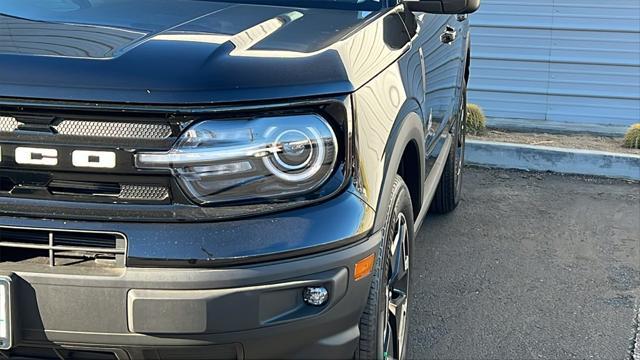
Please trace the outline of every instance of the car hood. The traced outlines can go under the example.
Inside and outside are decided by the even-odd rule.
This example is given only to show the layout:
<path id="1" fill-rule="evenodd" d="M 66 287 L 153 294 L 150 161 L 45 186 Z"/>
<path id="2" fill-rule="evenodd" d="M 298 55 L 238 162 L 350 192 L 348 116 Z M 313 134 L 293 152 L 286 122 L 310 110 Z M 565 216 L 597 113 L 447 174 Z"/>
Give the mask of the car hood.
<path id="1" fill-rule="evenodd" d="M 399 17 L 394 13 L 369 13 L 356 11 L 303 8 L 191 0 L 60 0 L 45 2 L 38 0 L 2 0 L 0 7 L 0 97 L 154 104 L 209 104 L 305 97 L 350 92 L 399 57 L 407 41 L 398 41 L 398 35 L 388 36 L 391 31 L 401 35 L 403 28 L 398 21 L 384 21 L 385 16 Z"/>

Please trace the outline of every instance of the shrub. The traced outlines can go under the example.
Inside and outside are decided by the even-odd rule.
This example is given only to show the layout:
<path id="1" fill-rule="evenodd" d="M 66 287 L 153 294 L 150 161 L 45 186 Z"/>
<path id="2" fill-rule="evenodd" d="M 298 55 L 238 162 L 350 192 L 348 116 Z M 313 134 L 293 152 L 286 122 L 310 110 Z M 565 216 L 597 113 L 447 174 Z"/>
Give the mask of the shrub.
<path id="1" fill-rule="evenodd" d="M 482 109 L 478 105 L 472 104 L 467 104 L 467 111 L 466 124 L 467 134 L 476 135 L 483 134 L 486 130 L 486 118 Z"/>
<path id="2" fill-rule="evenodd" d="M 631 125 L 631 126 L 628 130 L 624 138 L 624 146 L 630 148 L 640 149 L 640 123 L 638 123 Z"/>

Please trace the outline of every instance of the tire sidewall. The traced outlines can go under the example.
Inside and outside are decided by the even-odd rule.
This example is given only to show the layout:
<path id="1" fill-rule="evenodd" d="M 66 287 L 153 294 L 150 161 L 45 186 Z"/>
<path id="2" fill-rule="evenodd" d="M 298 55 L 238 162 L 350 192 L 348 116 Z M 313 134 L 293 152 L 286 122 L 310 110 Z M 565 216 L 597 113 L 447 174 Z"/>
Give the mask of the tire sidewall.
<path id="1" fill-rule="evenodd" d="M 463 93 L 460 119 L 456 125 L 456 140 L 455 147 L 452 147 L 454 160 L 456 164 L 460 160 L 460 172 L 455 174 L 454 181 L 455 197 L 454 201 L 456 205 L 459 203 L 461 197 L 464 168 L 465 149 L 466 133 L 466 124 L 467 112 L 466 108 L 467 104 L 466 89 L 466 85 Z M 461 147 L 460 158 L 459 160 L 457 153 L 458 147 Z M 454 171 L 457 166 L 454 166 Z"/>
<path id="2" fill-rule="evenodd" d="M 370 291 L 377 291 L 376 317 L 375 322 L 377 326 L 375 333 L 374 339 L 364 339 L 365 341 L 370 340 L 375 340 L 375 354 L 370 354 L 363 356 L 361 352 L 359 358 L 383 358 L 383 340 L 384 330 L 386 326 L 385 317 L 387 309 L 386 306 L 386 289 L 391 258 L 391 246 L 395 233 L 394 229 L 396 220 L 399 213 L 403 213 L 406 219 L 409 236 L 408 246 L 409 258 L 408 286 L 407 321 L 408 323 L 410 308 L 411 272 L 413 267 L 414 229 L 414 223 L 413 210 L 408 189 L 402 178 L 396 175 L 389 204 L 387 208 L 385 223 L 383 230 L 383 239 L 378 250 L 374 278 L 377 284 L 372 283 Z M 408 330 L 405 336 L 406 340 L 401 354 L 406 354 L 408 343 Z"/>

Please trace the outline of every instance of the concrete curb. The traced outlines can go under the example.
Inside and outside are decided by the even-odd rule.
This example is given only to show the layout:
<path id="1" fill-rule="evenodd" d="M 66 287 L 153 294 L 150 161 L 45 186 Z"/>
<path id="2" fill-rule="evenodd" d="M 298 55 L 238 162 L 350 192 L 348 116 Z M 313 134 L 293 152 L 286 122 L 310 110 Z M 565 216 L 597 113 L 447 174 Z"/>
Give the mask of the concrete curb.
<path id="1" fill-rule="evenodd" d="M 560 122 L 543 120 L 531 120 L 496 118 L 487 118 L 487 126 L 490 128 L 502 129 L 510 131 L 523 132 L 540 132 L 556 134 L 589 134 L 603 136 L 608 136 L 621 137 L 625 134 L 631 124 L 622 125 L 610 124 L 597 124 L 581 123 L 577 126 L 573 123 Z"/>
<path id="2" fill-rule="evenodd" d="M 518 144 L 476 140 L 467 139 L 466 143 L 465 162 L 468 164 L 500 168 L 536 171 L 548 171 L 560 173 L 610 177 L 634 180 L 640 180 L 640 155 L 612 153 L 607 152 Z"/>

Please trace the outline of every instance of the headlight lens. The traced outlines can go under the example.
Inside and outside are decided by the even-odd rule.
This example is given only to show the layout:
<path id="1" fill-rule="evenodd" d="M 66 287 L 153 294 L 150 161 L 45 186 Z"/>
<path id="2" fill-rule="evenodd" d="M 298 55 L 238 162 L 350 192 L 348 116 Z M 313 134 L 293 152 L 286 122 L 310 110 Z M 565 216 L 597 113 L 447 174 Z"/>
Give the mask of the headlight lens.
<path id="1" fill-rule="evenodd" d="M 233 201 L 284 198 L 314 191 L 328 179 L 336 165 L 338 145 L 334 131 L 325 119 L 315 114 L 280 116 L 241 120 L 211 120 L 199 122 L 187 129 L 168 152 L 143 152 L 136 154 L 136 167 L 143 169 L 171 169 L 184 191 L 198 204 L 209 204 Z"/>

